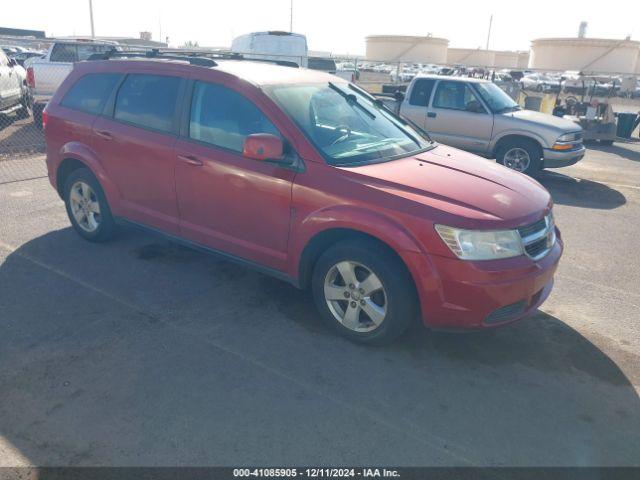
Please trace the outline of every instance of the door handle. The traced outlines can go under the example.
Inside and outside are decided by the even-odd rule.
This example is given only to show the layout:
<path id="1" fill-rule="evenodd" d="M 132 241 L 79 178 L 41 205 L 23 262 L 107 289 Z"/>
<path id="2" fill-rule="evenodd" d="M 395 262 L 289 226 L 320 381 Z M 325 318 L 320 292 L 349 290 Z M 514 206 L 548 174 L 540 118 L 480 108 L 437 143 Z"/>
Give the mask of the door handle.
<path id="1" fill-rule="evenodd" d="M 427 117 L 430 118 L 436 118 L 437 114 L 436 112 L 427 112 Z"/>
<path id="2" fill-rule="evenodd" d="M 204 164 L 201 160 L 196 157 L 192 155 L 178 155 L 178 159 L 184 162 L 194 166 L 201 166 Z"/>
<path id="3" fill-rule="evenodd" d="M 94 133 L 100 137 L 106 140 L 113 140 L 113 136 L 110 132 L 106 131 L 97 131 Z"/>

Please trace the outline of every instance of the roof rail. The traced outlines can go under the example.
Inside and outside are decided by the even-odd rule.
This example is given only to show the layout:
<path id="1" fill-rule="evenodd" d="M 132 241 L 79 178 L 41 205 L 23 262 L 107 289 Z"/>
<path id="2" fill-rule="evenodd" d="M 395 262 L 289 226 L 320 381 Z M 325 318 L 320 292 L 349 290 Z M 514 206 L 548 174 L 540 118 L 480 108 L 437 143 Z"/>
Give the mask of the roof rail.
<path id="1" fill-rule="evenodd" d="M 193 65 L 208 67 L 212 67 L 217 66 L 217 63 L 212 59 L 201 56 L 179 55 L 166 54 L 158 49 L 154 49 L 146 51 L 141 51 L 137 52 L 133 51 L 119 51 L 115 49 L 112 49 L 103 53 L 96 53 L 91 55 L 87 60 L 108 60 L 114 58 L 142 58 L 161 59 L 186 61 Z"/>

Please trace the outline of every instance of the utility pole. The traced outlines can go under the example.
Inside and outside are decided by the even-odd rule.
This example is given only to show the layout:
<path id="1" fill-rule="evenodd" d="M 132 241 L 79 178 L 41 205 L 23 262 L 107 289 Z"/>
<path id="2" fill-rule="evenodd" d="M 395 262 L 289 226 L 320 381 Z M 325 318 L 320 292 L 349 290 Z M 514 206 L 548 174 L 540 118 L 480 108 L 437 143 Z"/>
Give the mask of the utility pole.
<path id="1" fill-rule="evenodd" d="M 95 37 L 94 24 L 93 11 L 92 4 L 92 0 L 89 0 L 90 23 L 91 31 L 91 37 L 93 38 Z"/>
<path id="2" fill-rule="evenodd" d="M 493 16 L 492 14 L 490 17 L 488 33 L 486 46 L 486 50 L 489 50 L 489 45 L 491 33 L 492 24 Z"/>
<path id="3" fill-rule="evenodd" d="M 293 0 L 290 0 L 290 31 L 292 34 L 293 30 Z"/>

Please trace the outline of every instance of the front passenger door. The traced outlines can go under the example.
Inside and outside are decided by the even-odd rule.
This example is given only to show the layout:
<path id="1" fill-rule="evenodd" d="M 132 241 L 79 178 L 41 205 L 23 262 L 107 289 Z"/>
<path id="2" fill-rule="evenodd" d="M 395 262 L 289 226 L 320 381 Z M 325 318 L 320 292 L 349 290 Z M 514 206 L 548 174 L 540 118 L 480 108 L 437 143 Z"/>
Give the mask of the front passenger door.
<path id="1" fill-rule="evenodd" d="M 290 215 L 291 192 L 295 171 L 270 163 L 247 158 L 242 155 L 244 139 L 251 134 L 266 133 L 282 137 L 277 128 L 257 106 L 240 92 L 221 84 L 196 81 L 193 87 L 187 130 L 175 145 L 176 163 L 175 181 L 180 218 L 181 234 L 192 241 L 279 270 L 284 270 L 286 265 Z"/>
<path id="2" fill-rule="evenodd" d="M 427 114 L 426 129 L 435 140 L 442 143 L 476 153 L 483 154 L 488 152 L 493 126 L 493 114 L 487 110 L 468 82 L 449 80 L 440 80 L 437 85 L 431 104 Z"/>

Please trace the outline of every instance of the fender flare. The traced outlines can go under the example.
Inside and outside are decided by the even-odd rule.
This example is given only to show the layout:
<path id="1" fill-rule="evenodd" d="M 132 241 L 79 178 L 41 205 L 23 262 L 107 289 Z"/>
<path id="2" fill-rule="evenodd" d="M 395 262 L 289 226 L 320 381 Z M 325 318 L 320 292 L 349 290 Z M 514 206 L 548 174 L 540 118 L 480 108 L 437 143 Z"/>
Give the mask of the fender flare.
<path id="1" fill-rule="evenodd" d="M 95 152 L 83 143 L 77 142 L 68 142 L 61 147 L 59 155 L 63 159 L 58 166 L 56 170 L 56 185 L 57 183 L 57 174 L 60 167 L 64 162 L 64 160 L 71 159 L 76 160 L 84 164 L 97 178 L 104 192 L 110 207 L 114 211 L 119 206 L 121 195 L 116 185 L 110 178 Z"/>
<path id="2" fill-rule="evenodd" d="M 498 144 L 506 137 L 511 136 L 515 136 L 527 138 L 534 141 L 539 144 L 541 149 L 545 148 L 546 143 L 542 137 L 534 132 L 530 131 L 517 129 L 518 130 L 509 130 L 501 133 L 495 138 L 493 140 L 490 146 L 490 152 L 492 156 L 495 156 L 497 149 Z"/>

